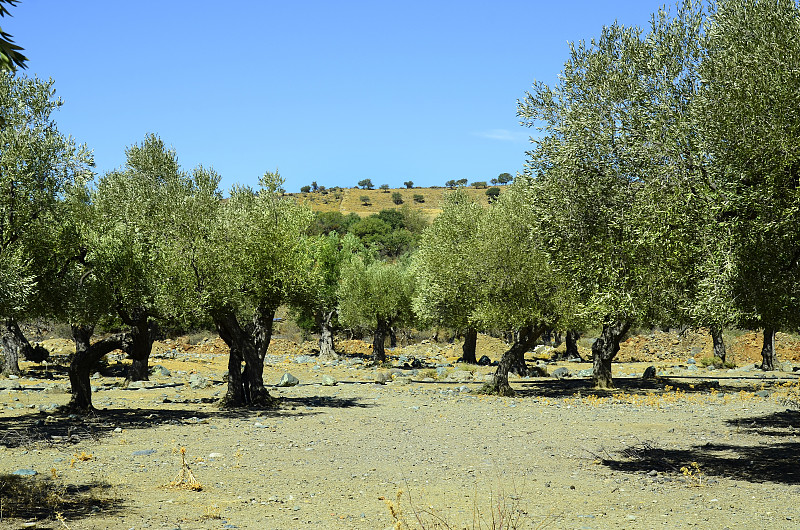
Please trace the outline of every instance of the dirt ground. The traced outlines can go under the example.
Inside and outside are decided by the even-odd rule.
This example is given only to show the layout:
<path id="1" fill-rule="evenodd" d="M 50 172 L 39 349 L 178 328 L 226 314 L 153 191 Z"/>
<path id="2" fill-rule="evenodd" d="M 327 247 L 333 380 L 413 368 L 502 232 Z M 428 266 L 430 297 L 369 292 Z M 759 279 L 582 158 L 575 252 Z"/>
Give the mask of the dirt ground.
<path id="1" fill-rule="evenodd" d="M 731 370 L 702 368 L 701 359 L 710 353 L 710 341 L 705 336 L 657 332 L 628 339 L 613 367 L 617 391 L 596 392 L 578 371 L 592 368 L 589 363 L 544 363 L 552 352 L 544 346 L 529 354 L 529 364 L 538 362 L 550 373 L 566 367 L 569 377 L 511 377 L 514 399 L 471 394 L 495 368 L 456 365 L 460 345 L 424 342 L 390 350 L 391 367 L 369 367 L 370 345 L 359 341 L 339 342 L 340 362 L 319 363 L 311 342 L 299 345 L 275 338 L 268 354 L 264 381 L 274 386 L 287 371 L 299 379 L 299 385 L 269 389 L 283 401 L 278 411 L 221 411 L 214 402 L 225 392 L 226 346 L 216 337 L 159 342 L 151 359 L 151 382 L 123 387 L 126 360 L 114 353 L 92 381 L 98 416 L 64 418 L 52 412 L 70 398 L 63 364 L 70 349 L 68 341 L 44 341 L 55 355 L 47 366 L 23 363 L 23 378 L 0 382 L 0 489 L 15 471 L 19 482 L 49 488 L 54 508 L 14 512 L 13 499 L 0 497 L 0 528 L 150 529 L 381 529 L 404 523 L 414 528 L 490 528 L 641 529 L 664 528 L 800 528 L 800 465 L 798 364 L 800 344 L 787 334 L 777 336 L 783 371 L 765 373 L 753 367 L 760 350 L 760 335 L 748 333 L 729 338 L 729 352 L 739 366 Z M 501 340 L 480 336 L 478 353 L 496 360 L 505 348 Z M 181 477 L 183 452 L 200 490 L 170 485 Z M 659 378 L 643 381 L 640 376 L 648 365 L 656 366 Z"/>

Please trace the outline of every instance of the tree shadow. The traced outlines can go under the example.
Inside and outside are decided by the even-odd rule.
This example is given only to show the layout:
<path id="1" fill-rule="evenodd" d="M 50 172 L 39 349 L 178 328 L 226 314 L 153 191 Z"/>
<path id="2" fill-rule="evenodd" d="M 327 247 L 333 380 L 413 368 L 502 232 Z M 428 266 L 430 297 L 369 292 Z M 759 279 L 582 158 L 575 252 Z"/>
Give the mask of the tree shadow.
<path id="1" fill-rule="evenodd" d="M 39 443 L 54 445 L 65 444 L 74 444 L 89 440 L 97 441 L 112 434 L 115 429 L 144 429 L 167 425 L 193 425 L 209 423 L 216 418 L 239 418 L 309 416 L 319 414 L 321 408 L 362 408 L 374 406 L 357 398 L 313 397 L 280 398 L 279 406 L 273 409 L 257 409 L 241 408 L 212 410 L 135 408 L 127 409 L 103 409 L 81 416 L 75 414 L 58 415 L 41 412 L 0 418 L 0 444 L 9 447 L 29 446 Z"/>
<path id="2" fill-rule="evenodd" d="M 727 424 L 739 430 L 765 436 L 771 436 L 775 437 L 786 436 L 795 436 L 800 428 L 800 411 L 788 409 L 782 412 L 776 412 L 761 416 L 746 418 L 738 418 L 727 420 Z"/>
<path id="3" fill-rule="evenodd" d="M 792 442 L 761 444 L 754 446 L 744 446 L 729 444 L 715 444 L 709 443 L 692 447 L 688 449 L 664 449 L 653 446 L 649 441 L 624 448 L 618 452 L 619 458 L 600 458 L 603 464 L 614 470 L 626 472 L 648 472 L 653 470 L 671 473 L 679 473 L 681 468 L 691 466 L 693 462 L 697 463 L 702 474 L 748 481 L 755 483 L 772 482 L 792 485 L 800 483 L 800 468 L 797 464 L 797 456 L 800 449 L 800 443 Z"/>
<path id="4" fill-rule="evenodd" d="M 709 378 L 703 379 L 677 380 L 665 377 L 660 377 L 656 379 L 644 379 L 636 377 L 614 377 L 614 383 L 616 388 L 608 390 L 594 388 L 591 378 L 578 378 L 558 379 L 546 378 L 511 381 L 517 397 L 530 398 L 542 397 L 553 398 L 585 397 L 589 396 L 600 397 L 612 397 L 625 394 L 646 395 L 673 392 L 682 392 L 688 394 L 703 394 L 711 391 L 737 394 L 743 391 L 755 392 L 762 389 L 763 379 L 754 380 L 752 384 L 747 383 L 743 384 L 732 385 L 718 379 Z"/>
<path id="5" fill-rule="evenodd" d="M 45 521 L 52 521 L 53 525 L 60 528 L 67 527 L 66 522 L 89 517 L 101 512 L 105 515 L 114 515 L 120 513 L 125 507 L 124 502 L 117 497 L 109 484 L 94 482 L 82 485 L 64 484 L 54 478 L 19 476 L 11 474 L 0 474 L 0 501 L 3 507 L 4 520 L 15 519 L 23 521 L 35 520 L 38 529 L 50 528 Z"/>

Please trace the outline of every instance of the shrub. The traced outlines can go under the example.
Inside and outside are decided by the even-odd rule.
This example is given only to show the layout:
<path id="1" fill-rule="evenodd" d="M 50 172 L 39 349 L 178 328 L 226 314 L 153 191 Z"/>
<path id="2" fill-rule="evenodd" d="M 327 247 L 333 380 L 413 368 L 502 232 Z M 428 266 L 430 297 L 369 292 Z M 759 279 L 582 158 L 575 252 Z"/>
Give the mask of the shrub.
<path id="1" fill-rule="evenodd" d="M 425 202 L 424 195 L 420 194 L 414 194 L 413 196 L 413 200 L 418 203 L 423 203 Z"/>
<path id="2" fill-rule="evenodd" d="M 403 203 L 404 202 L 401 193 L 397 192 L 393 192 L 395 193 L 392 193 L 392 199 L 393 203 L 399 205 Z"/>
<path id="3" fill-rule="evenodd" d="M 385 193 L 388 193 L 389 191 L 389 185 L 387 184 L 381 184 L 379 188 Z"/>
<path id="4" fill-rule="evenodd" d="M 471 184 L 474 188 L 479 189 L 483 189 L 487 188 L 487 182 L 485 181 L 476 181 Z"/>
<path id="5" fill-rule="evenodd" d="M 497 187 L 491 187 L 487 189 L 485 193 L 489 202 L 494 202 L 499 196 L 501 190 Z"/>
<path id="6" fill-rule="evenodd" d="M 364 196 L 360 196 L 360 200 L 362 204 L 362 205 L 367 206 L 371 205 L 371 202 L 369 196 L 363 195 Z"/>

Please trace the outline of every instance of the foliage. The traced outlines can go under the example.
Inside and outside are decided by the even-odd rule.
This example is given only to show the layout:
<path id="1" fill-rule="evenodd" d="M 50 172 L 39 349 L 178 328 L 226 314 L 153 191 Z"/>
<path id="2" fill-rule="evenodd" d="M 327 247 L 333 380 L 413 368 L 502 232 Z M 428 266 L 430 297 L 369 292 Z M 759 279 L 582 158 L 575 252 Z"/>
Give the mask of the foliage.
<path id="1" fill-rule="evenodd" d="M 408 266 L 402 262 L 390 263 L 369 260 L 362 255 L 356 255 L 343 266 L 338 294 L 339 300 L 339 319 L 346 326 L 370 329 L 374 329 L 380 319 L 392 324 L 404 325 L 411 322 L 413 318 L 411 300 L 414 290 L 414 280 Z"/>
<path id="2" fill-rule="evenodd" d="M 311 186 L 307 185 L 300 187 L 301 194 L 302 193 L 309 193 L 311 190 Z"/>
<path id="3" fill-rule="evenodd" d="M 478 302 L 479 288 L 483 274 L 482 263 L 476 259 L 477 231 L 485 214 L 485 210 L 460 189 L 446 195 L 442 207 L 442 212 L 423 233 L 418 251 L 413 254 L 413 269 L 418 282 L 413 304 L 415 313 L 422 322 L 462 329 L 469 326 L 471 316 Z"/>
<path id="4" fill-rule="evenodd" d="M 359 199 L 364 206 L 369 206 L 371 203 L 370 197 L 366 195 L 362 195 Z"/>
<path id="5" fill-rule="evenodd" d="M 471 187 L 472 186 L 477 189 L 483 189 L 487 188 L 487 182 L 485 181 L 476 181 L 471 183 Z"/>
<path id="6" fill-rule="evenodd" d="M 358 186 L 362 188 L 363 189 L 373 189 L 373 184 L 371 180 L 372 179 L 367 178 L 362 180 L 358 182 Z"/>
<path id="7" fill-rule="evenodd" d="M 389 192 L 389 185 L 387 184 L 381 184 L 379 188 L 380 189 L 384 192 L 387 193 Z"/>
<path id="8" fill-rule="evenodd" d="M 337 232 L 341 235 L 347 233 L 352 225 L 361 219 L 356 213 L 351 213 L 346 216 L 340 212 L 336 211 L 327 211 L 325 212 L 315 212 L 314 219 L 309 229 L 309 235 L 326 235 L 332 232 Z"/>
<path id="9" fill-rule="evenodd" d="M 598 39 L 572 44 L 570 56 L 554 89 L 537 82 L 518 105 L 518 115 L 528 126 L 537 126 L 543 134 L 529 153 L 526 174 L 537 177 L 525 184 L 539 213 L 533 221 L 547 245 L 557 271 L 569 279 L 591 321 L 606 323 L 621 321 L 670 322 L 679 317 L 673 310 L 685 302 L 689 267 L 695 257 L 692 245 L 694 239 L 684 200 L 700 172 L 697 162 L 699 155 L 690 104 L 698 86 L 697 70 L 702 14 L 687 1 L 673 19 L 663 10 L 653 17 L 649 32 L 616 24 L 604 27 Z"/>
<path id="10" fill-rule="evenodd" d="M 504 172 L 499 175 L 496 180 L 501 184 L 506 184 L 512 181 L 514 177 L 510 174 L 506 172 Z"/>
<path id="11" fill-rule="evenodd" d="M 408 189 L 412 189 L 414 186 L 414 182 L 410 180 L 408 181 L 406 181 L 403 183 L 406 188 Z"/>
<path id="12" fill-rule="evenodd" d="M 797 95 L 800 88 L 800 73 L 797 68 L 800 57 L 800 8 L 791 0 L 769 1 L 721 0 L 711 14 L 700 71 L 703 82 L 699 99 L 698 124 L 702 131 L 703 147 L 713 164 L 709 173 L 710 193 L 715 205 L 715 227 L 725 238 L 726 245 L 713 248 L 712 258 L 723 273 L 709 296 L 721 291 L 719 298 L 734 302 L 738 322 L 744 326 L 795 329 L 800 325 L 800 233 L 796 228 L 800 207 L 800 117 L 797 113 Z"/>
<path id="13" fill-rule="evenodd" d="M 420 203 L 424 203 L 425 202 L 424 195 L 422 194 L 414 194 L 413 197 L 414 202 Z"/>
<path id="14" fill-rule="evenodd" d="M 27 69 L 26 62 L 29 60 L 22 54 L 23 48 L 15 44 L 11 35 L 4 31 L 0 27 L 0 70 L 13 71 L 18 68 Z M 0 0 L 0 16 L 4 17 L 7 15 L 12 16 L 4 4 L 15 7 L 19 0 Z"/>
<path id="15" fill-rule="evenodd" d="M 399 192 L 393 192 L 392 195 L 392 199 L 393 203 L 399 205 L 403 203 L 403 198 L 401 193 Z"/>
<path id="16" fill-rule="evenodd" d="M 486 194 L 487 198 L 490 203 L 496 201 L 499 196 L 501 192 L 500 188 L 495 186 L 494 186 L 489 188 L 485 191 L 485 196 Z"/>

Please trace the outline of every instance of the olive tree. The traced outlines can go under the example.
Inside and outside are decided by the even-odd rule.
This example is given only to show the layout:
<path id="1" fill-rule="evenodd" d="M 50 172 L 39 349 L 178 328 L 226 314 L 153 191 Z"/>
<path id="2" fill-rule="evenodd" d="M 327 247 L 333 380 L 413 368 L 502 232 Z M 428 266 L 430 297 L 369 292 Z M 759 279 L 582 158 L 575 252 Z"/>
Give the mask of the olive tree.
<path id="1" fill-rule="evenodd" d="M 372 260 L 362 254 L 352 257 L 342 268 L 340 287 L 338 291 L 339 303 L 339 319 L 345 325 L 373 330 L 373 359 L 376 363 L 385 361 L 385 338 L 394 324 L 408 324 L 413 318 L 411 304 L 414 288 L 413 276 L 408 266 L 403 262 L 389 263 Z"/>
<path id="2" fill-rule="evenodd" d="M 476 323 L 471 320 L 480 296 L 480 281 L 483 271 L 482 265 L 476 258 L 478 230 L 485 212 L 482 206 L 478 204 L 463 190 L 456 190 L 445 195 L 441 213 L 423 233 L 418 250 L 413 254 L 412 265 L 417 282 L 413 304 L 414 311 L 421 321 L 430 324 L 448 327 L 464 331 L 464 340 L 461 358 L 463 362 L 476 363 L 476 346 L 477 332 Z"/>
<path id="3" fill-rule="evenodd" d="M 688 1 L 679 6 L 674 17 L 662 10 L 653 16 L 648 32 L 616 24 L 604 28 L 596 40 L 571 44 L 570 57 L 553 89 L 538 81 L 518 104 L 518 114 L 524 124 L 538 127 L 542 134 L 529 154 L 525 172 L 532 176 L 541 215 L 537 221 L 557 270 L 566 276 L 584 307 L 588 321 L 602 325 L 602 333 L 593 346 L 593 379 L 598 388 L 612 387 L 611 361 L 619 350 L 619 343 L 634 323 L 669 322 L 679 317 L 675 309 L 686 300 L 686 267 L 695 255 L 684 203 L 693 183 L 703 177 L 697 135 L 692 119 L 691 102 L 697 92 L 702 12 Z"/>
<path id="4" fill-rule="evenodd" d="M 704 43 L 706 51 L 701 67 L 703 83 L 698 107 L 704 147 L 715 169 L 712 173 L 720 227 L 730 234 L 730 259 L 721 253 L 717 260 L 731 263 L 728 286 L 741 325 L 763 328 L 762 368 L 767 370 L 775 368 L 774 334 L 777 329 L 795 330 L 800 322 L 800 233 L 797 228 L 797 214 L 800 209 L 800 119 L 797 110 L 797 95 L 800 90 L 800 9 L 793 0 L 720 0 L 712 12 Z"/>
<path id="5" fill-rule="evenodd" d="M 275 403 L 263 384 L 263 363 L 271 338 L 275 313 L 279 306 L 301 296 L 309 288 L 308 277 L 310 255 L 306 233 L 313 217 L 309 209 L 280 194 L 281 178 L 277 173 L 268 173 L 261 179 L 259 191 L 246 187 L 235 187 L 227 201 L 223 201 L 219 187 L 219 174 L 199 166 L 193 171 L 186 194 L 176 197 L 178 203 L 171 210 L 175 218 L 164 234 L 166 261 L 169 265 L 164 297 L 171 314 L 182 315 L 185 320 L 210 319 L 230 350 L 228 369 L 228 389 L 222 405 L 230 407 L 248 406 L 263 407 Z"/>
<path id="6" fill-rule="evenodd" d="M 61 208 L 64 196 L 73 186 L 80 186 L 90 176 L 88 169 L 92 162 L 91 153 L 83 146 L 76 145 L 73 139 L 60 133 L 51 115 L 62 106 L 62 101 L 56 98 L 52 80 L 44 81 L 0 72 L 0 115 L 4 121 L 0 125 L 0 278 L 0 315 L 4 360 L 3 373 L 19 374 L 18 355 L 42 357 L 43 351 L 32 348 L 21 332 L 17 323 L 21 318 L 47 314 L 51 302 L 47 298 L 45 284 L 52 280 L 55 271 L 52 246 L 62 213 Z"/>

